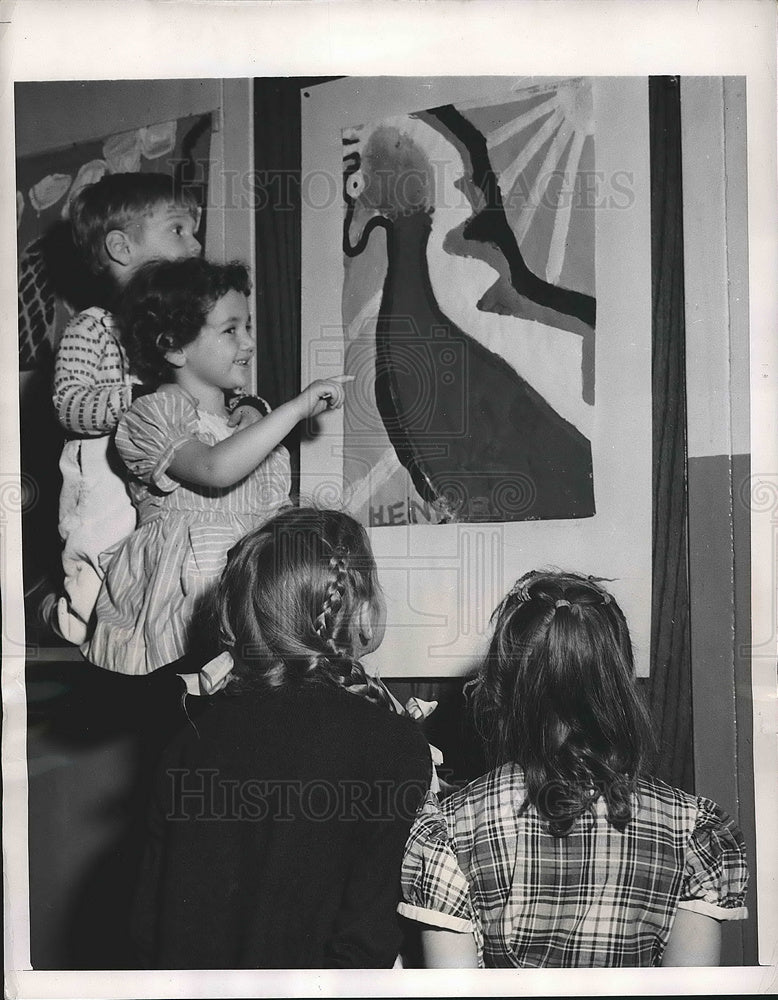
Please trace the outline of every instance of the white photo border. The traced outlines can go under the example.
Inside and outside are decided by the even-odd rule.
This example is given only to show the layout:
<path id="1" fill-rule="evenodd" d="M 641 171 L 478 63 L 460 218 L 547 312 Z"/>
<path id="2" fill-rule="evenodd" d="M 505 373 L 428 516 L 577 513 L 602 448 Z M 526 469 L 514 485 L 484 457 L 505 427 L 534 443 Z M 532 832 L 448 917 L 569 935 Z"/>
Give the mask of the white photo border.
<path id="1" fill-rule="evenodd" d="M 12 640 L 23 620 L 22 603 L 16 312 L 13 83 L 20 80 L 210 78 L 305 75 L 456 75 L 460 67 L 469 75 L 630 75 L 685 74 L 747 77 L 751 354 L 751 473 L 774 485 L 778 471 L 778 335 L 778 259 L 776 235 L 776 10 L 771 0 L 654 0 L 650 4 L 626 0 L 469 0 L 354 0 L 271 2 L 205 0 L 175 3 L 138 3 L 131 0 L 23 0 L 0 0 L 0 227 L 5 265 L 0 271 L 0 355 L 3 456 L 0 468 L 0 543 L 3 602 L 3 819 L 6 991 L 12 997 L 120 997 L 356 995 L 498 995 L 753 994 L 774 989 L 778 932 L 775 843 L 778 839 L 778 798 L 775 794 L 776 741 L 775 638 L 775 525 L 771 509 L 752 513 L 752 631 L 769 653 L 753 659 L 754 727 L 761 967 L 699 970 L 592 971 L 291 973 L 245 972 L 149 973 L 34 972 L 29 970 L 29 908 L 27 874 L 24 654 Z"/>

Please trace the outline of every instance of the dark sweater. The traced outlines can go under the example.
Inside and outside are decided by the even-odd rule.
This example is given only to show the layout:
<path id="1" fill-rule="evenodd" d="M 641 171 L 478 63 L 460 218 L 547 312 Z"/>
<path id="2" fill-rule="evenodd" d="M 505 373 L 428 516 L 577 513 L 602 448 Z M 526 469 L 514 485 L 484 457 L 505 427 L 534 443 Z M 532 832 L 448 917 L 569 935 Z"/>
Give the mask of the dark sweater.
<path id="1" fill-rule="evenodd" d="M 191 726 L 178 735 L 165 753 L 150 812 L 149 838 L 135 913 L 136 935 L 146 964 L 154 969 L 391 967 L 401 939 L 396 911 L 401 858 L 407 834 L 430 777 L 430 750 L 418 726 L 341 689 L 305 684 L 293 690 L 220 696 L 196 721 L 199 736 Z"/>

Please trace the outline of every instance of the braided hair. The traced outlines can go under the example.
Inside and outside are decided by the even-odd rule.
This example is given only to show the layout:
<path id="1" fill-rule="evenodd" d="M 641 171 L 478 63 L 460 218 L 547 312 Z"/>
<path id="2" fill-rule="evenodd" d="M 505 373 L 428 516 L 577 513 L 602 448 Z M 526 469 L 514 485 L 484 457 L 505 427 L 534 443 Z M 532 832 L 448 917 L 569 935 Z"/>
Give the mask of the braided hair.
<path id="1" fill-rule="evenodd" d="M 486 658 L 470 690 L 471 708 L 493 766 L 512 761 L 523 768 L 527 792 L 526 804 L 534 805 L 555 836 L 569 833 L 578 817 L 604 795 L 609 821 L 621 829 L 632 819 L 632 797 L 653 741 L 650 721 L 635 684 L 632 646 L 626 621 L 617 603 L 597 579 L 572 573 L 534 571 L 523 576 L 493 613 L 494 632 Z"/>
<path id="2" fill-rule="evenodd" d="M 277 688 L 305 683 L 336 685 L 390 709 L 393 705 L 383 685 L 366 673 L 358 657 L 368 642 L 360 632 L 360 615 L 366 605 L 375 628 L 382 611 L 374 561 L 365 529 L 347 514 L 337 511 L 307 507 L 286 509 L 259 528 L 248 534 L 231 551 L 215 597 L 221 641 L 234 657 L 235 687 Z"/>

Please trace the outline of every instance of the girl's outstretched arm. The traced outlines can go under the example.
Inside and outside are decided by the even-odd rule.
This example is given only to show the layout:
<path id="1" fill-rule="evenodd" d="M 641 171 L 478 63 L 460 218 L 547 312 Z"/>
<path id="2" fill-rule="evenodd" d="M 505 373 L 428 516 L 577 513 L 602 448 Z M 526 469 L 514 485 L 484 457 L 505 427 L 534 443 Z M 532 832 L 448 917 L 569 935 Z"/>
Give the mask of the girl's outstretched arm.
<path id="1" fill-rule="evenodd" d="M 434 927 L 422 927 L 421 935 L 423 958 L 425 968 L 478 968 L 476 941 L 472 933 L 455 931 Z"/>
<path id="2" fill-rule="evenodd" d="M 189 441 L 179 447 L 168 468 L 169 474 L 182 481 L 214 488 L 225 488 L 237 483 L 254 470 L 302 419 L 315 416 L 325 410 L 342 407 L 344 399 L 344 382 L 353 380 L 353 376 L 339 376 L 326 380 L 316 380 L 298 396 L 280 406 L 259 422 L 214 445 L 194 440 Z"/>
<path id="3" fill-rule="evenodd" d="M 703 966 L 716 966 L 720 965 L 721 929 L 720 922 L 713 917 L 684 908 L 678 908 L 668 942 L 662 958 L 662 967 Z"/>

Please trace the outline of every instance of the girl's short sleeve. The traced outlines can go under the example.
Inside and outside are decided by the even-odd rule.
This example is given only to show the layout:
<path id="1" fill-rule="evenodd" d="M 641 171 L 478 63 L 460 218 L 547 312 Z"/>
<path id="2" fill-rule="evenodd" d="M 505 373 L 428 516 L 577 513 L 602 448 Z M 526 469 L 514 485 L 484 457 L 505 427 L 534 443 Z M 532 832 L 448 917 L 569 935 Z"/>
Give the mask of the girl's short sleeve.
<path id="1" fill-rule="evenodd" d="M 404 853 L 401 876 L 402 899 L 397 910 L 404 916 L 436 927 L 478 935 L 477 921 L 471 900 L 468 882 L 459 865 L 448 834 L 447 824 L 434 793 L 428 791 L 411 829 Z"/>
<path id="2" fill-rule="evenodd" d="M 146 483 L 164 492 L 172 492 L 180 484 L 166 474 L 176 451 L 181 445 L 195 438 L 198 426 L 196 410 L 190 401 L 176 393 L 156 392 L 137 400 L 120 421 L 116 434 L 117 450 L 131 473 Z"/>
<path id="3" fill-rule="evenodd" d="M 732 819 L 712 801 L 699 796 L 697 820 L 687 847 L 683 880 L 679 906 L 722 920 L 744 919 L 748 916 L 745 902 L 748 874 L 744 842 L 741 832 Z"/>

